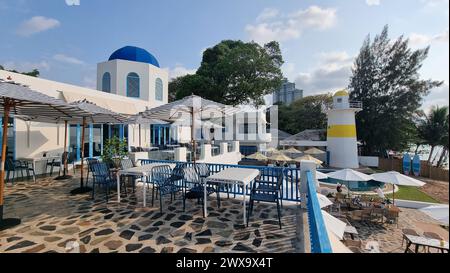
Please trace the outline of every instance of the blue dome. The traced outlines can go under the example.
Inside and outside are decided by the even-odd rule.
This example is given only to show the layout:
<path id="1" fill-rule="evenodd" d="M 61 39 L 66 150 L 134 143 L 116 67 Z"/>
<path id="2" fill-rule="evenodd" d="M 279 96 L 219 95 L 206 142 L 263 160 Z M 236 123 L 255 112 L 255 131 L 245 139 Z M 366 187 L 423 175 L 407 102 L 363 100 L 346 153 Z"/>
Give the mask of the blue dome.
<path id="1" fill-rule="evenodd" d="M 116 51 L 110 56 L 109 61 L 114 60 L 123 60 L 132 61 L 151 64 L 159 68 L 160 66 L 158 60 L 150 53 L 144 49 L 132 46 L 127 46 L 122 48 L 121 48 Z"/>

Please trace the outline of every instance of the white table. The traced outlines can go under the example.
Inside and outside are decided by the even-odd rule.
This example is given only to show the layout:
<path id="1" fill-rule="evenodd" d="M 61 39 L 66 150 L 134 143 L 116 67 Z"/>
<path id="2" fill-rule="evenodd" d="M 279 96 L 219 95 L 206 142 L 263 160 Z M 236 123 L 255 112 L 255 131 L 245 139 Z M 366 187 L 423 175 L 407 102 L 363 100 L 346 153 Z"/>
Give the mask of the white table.
<path id="1" fill-rule="evenodd" d="M 434 248 L 440 250 L 443 254 L 446 250 L 448 253 L 449 249 L 449 242 L 445 241 L 441 243 L 441 241 L 436 239 L 422 237 L 418 236 L 408 235 L 404 235 L 407 242 L 406 245 L 405 253 L 407 253 L 411 245 L 415 245 L 415 253 L 419 253 L 419 247 L 421 246 Z"/>
<path id="2" fill-rule="evenodd" d="M 117 192 L 118 200 L 119 204 L 121 202 L 120 191 L 120 176 L 124 175 L 128 175 L 139 176 L 145 177 L 151 181 L 151 175 L 153 168 L 161 166 L 170 166 L 172 169 L 175 168 L 176 164 L 158 163 L 151 163 L 153 164 L 149 164 L 136 167 L 124 170 L 119 170 L 117 173 Z M 144 185 L 143 186 L 143 207 L 146 207 L 146 181 L 143 180 Z"/>
<path id="3" fill-rule="evenodd" d="M 248 223 L 247 222 L 246 209 L 246 191 L 249 184 L 253 181 L 260 175 L 260 171 L 256 169 L 238 168 L 229 168 L 206 178 L 204 185 L 204 213 L 206 218 L 207 214 L 207 182 L 211 182 L 229 184 L 237 184 L 243 186 L 243 213 L 244 224 Z"/>
<path id="4" fill-rule="evenodd" d="M 23 161 L 31 163 L 35 175 L 36 169 L 36 162 L 49 161 L 51 161 L 61 159 L 62 156 L 60 155 L 54 155 L 50 156 L 43 157 L 25 158 L 20 158 L 17 160 L 22 161 Z M 36 178 L 34 174 L 33 178 L 34 182 L 36 182 Z"/>

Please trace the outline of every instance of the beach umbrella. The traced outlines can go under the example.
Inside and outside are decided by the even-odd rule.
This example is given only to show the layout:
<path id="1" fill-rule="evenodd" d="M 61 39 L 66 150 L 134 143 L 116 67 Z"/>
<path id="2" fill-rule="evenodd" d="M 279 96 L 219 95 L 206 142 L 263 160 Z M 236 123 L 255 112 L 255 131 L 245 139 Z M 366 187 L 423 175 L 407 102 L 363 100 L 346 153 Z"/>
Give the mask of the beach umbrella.
<path id="1" fill-rule="evenodd" d="M 293 160 L 289 157 L 283 154 L 273 154 L 272 156 L 268 157 L 269 160 L 283 162 L 289 162 Z"/>
<path id="2" fill-rule="evenodd" d="M 293 154 L 301 154 L 302 152 L 292 147 L 286 150 L 281 151 L 284 153 Z"/>
<path id="3" fill-rule="evenodd" d="M 129 116 L 128 119 L 127 123 L 131 125 L 138 125 L 139 137 L 139 146 L 142 146 L 141 141 L 141 125 L 145 125 L 162 124 L 167 124 L 169 123 L 158 119 L 145 118 L 139 115 L 131 115 L 133 116 Z"/>
<path id="4" fill-rule="evenodd" d="M 193 163 L 196 164 L 196 149 L 195 128 L 200 125 L 196 121 L 205 119 L 223 117 L 232 115 L 238 112 L 237 108 L 224 105 L 195 95 L 191 95 L 180 100 L 175 101 L 155 108 L 149 109 L 139 114 L 141 116 L 146 118 L 161 119 L 159 120 L 169 121 L 186 120 L 186 113 L 191 121 L 191 141 L 194 155 L 193 159 Z"/>
<path id="5" fill-rule="evenodd" d="M 315 148 L 311 148 L 307 150 L 304 152 L 305 154 L 314 155 L 318 155 L 325 154 L 326 152 L 317 148 L 313 147 Z"/>
<path id="6" fill-rule="evenodd" d="M 350 188 L 349 186 L 350 182 L 358 182 L 365 181 L 363 182 L 369 181 L 374 179 L 369 175 L 356 171 L 352 169 L 344 169 L 342 170 L 341 170 L 330 173 L 327 174 L 329 178 L 330 178 L 342 181 L 347 182 L 348 195 L 349 193 L 350 195 Z"/>
<path id="7" fill-rule="evenodd" d="M 74 123 L 80 123 L 81 120 L 82 127 L 81 140 L 82 145 L 81 152 L 81 167 L 80 172 L 81 176 L 80 181 L 80 187 L 75 189 L 71 191 L 71 194 L 82 194 L 93 190 L 84 186 L 84 143 L 85 129 L 88 123 L 93 124 L 124 124 L 128 122 L 128 117 L 122 115 L 101 107 L 97 105 L 86 100 L 82 100 L 69 104 L 72 106 L 82 110 L 78 117 L 72 119 L 71 122 Z"/>
<path id="8" fill-rule="evenodd" d="M 316 179 L 320 180 L 325 179 L 329 178 L 328 177 L 328 175 L 318 171 L 316 171 Z"/>
<path id="9" fill-rule="evenodd" d="M 296 158 L 292 161 L 301 163 L 303 161 L 314 161 L 317 165 L 321 165 L 323 162 L 309 155 L 304 155 L 306 156 L 303 156 Z"/>
<path id="10" fill-rule="evenodd" d="M 384 183 L 400 186 L 404 186 L 421 187 L 427 184 L 423 182 L 414 178 L 404 175 L 398 172 L 392 171 L 391 172 L 387 172 L 374 174 L 371 175 L 372 179 L 373 180 Z M 393 185 L 393 200 L 395 203 L 395 188 Z"/>
<path id="11" fill-rule="evenodd" d="M 271 147 L 266 149 L 263 151 L 266 153 L 280 153 L 280 151 L 278 149 Z"/>
<path id="12" fill-rule="evenodd" d="M 319 193 L 317 193 L 317 195 L 319 202 L 320 208 L 324 208 L 329 206 L 333 204 L 333 202 L 328 198 L 324 195 Z"/>
<path id="13" fill-rule="evenodd" d="M 61 117 L 70 118 L 76 115 L 79 110 L 61 100 L 51 97 L 39 92 L 33 91 L 27 87 L 11 83 L 0 82 L 0 110 L 3 114 L 3 126 L 2 147 L 0 171 L 0 230 L 7 229 L 16 226 L 21 223 L 20 219 L 3 219 L 4 205 L 4 190 L 5 168 L 8 128 L 8 124 L 10 115 L 23 118 L 39 116 L 39 120 L 56 120 Z"/>
<path id="14" fill-rule="evenodd" d="M 447 226 L 449 225 L 449 205 L 432 205 L 434 206 L 430 206 L 420 209 L 420 211 L 421 211 L 428 215 L 432 218 Z"/>
<path id="15" fill-rule="evenodd" d="M 250 155 L 245 158 L 250 159 L 261 161 L 267 161 L 268 159 L 268 157 L 267 157 L 261 153 L 259 152 L 256 153 L 251 155 Z"/>
<path id="16" fill-rule="evenodd" d="M 325 225 L 327 230 L 332 233 L 341 240 L 345 239 L 344 238 L 345 230 L 347 226 L 348 225 L 344 222 L 331 215 L 327 212 L 323 210 L 322 209 L 322 214 L 324 219 Z"/>

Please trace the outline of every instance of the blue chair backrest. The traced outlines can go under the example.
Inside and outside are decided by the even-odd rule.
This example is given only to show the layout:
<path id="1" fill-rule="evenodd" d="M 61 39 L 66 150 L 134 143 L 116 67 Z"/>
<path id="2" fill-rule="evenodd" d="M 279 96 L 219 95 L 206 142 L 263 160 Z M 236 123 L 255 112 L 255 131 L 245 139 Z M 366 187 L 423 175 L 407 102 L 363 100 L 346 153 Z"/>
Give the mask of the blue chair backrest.
<path id="1" fill-rule="evenodd" d="M 195 167 L 186 167 L 184 168 L 183 169 L 183 179 L 184 179 L 186 183 L 199 184 L 201 181 L 201 179 L 198 173 L 194 168 Z"/>
<path id="2" fill-rule="evenodd" d="M 184 175 L 184 173 L 183 169 L 185 168 L 186 164 L 180 163 L 178 163 L 175 168 L 174 168 L 172 172 L 171 179 L 173 181 L 177 181 L 183 179 Z"/>
<path id="3" fill-rule="evenodd" d="M 170 177 L 171 179 L 172 174 L 172 170 L 170 166 L 168 165 L 161 165 L 163 166 L 159 166 L 152 168 L 152 178 L 153 182 L 159 185 L 164 185 L 171 182 Z"/>
<path id="4" fill-rule="evenodd" d="M 91 169 L 93 174 L 94 179 L 98 182 L 103 182 L 110 178 L 110 174 L 108 165 L 106 163 L 102 163 L 98 162 L 96 163 L 92 163 L 90 166 Z"/>
<path id="5" fill-rule="evenodd" d="M 92 166 L 97 163 L 99 163 L 99 160 L 95 158 L 89 158 L 85 159 L 87 160 L 89 170 L 92 171 L 93 171 Z"/>
<path id="6" fill-rule="evenodd" d="M 200 164 L 196 164 L 197 171 L 201 178 L 202 177 L 206 177 L 210 176 L 210 170 L 207 164 L 203 163 L 198 163 Z"/>
<path id="7" fill-rule="evenodd" d="M 15 169 L 15 164 L 12 158 L 8 157 L 7 156 L 5 163 L 5 170 L 8 171 L 14 171 Z"/>
<path id="8" fill-rule="evenodd" d="M 134 167 L 133 161 L 130 159 L 125 159 L 121 160 L 121 169 L 124 170 L 129 169 Z"/>

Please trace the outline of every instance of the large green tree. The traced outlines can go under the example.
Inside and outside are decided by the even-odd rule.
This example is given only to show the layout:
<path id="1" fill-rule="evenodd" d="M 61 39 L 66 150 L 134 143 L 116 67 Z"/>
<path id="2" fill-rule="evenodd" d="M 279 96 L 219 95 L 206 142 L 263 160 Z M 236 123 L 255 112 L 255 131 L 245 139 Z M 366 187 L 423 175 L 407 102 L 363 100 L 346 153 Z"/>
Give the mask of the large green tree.
<path id="1" fill-rule="evenodd" d="M 253 42 L 246 43 L 242 41 L 225 40 L 215 46 L 204 51 L 201 65 L 195 74 L 181 77 L 174 79 L 169 86 L 169 91 L 177 100 L 188 95 L 195 94 L 205 98 L 231 105 L 235 105 L 249 103 L 260 105 L 264 103 L 263 97 L 279 87 L 282 83 L 283 76 L 281 70 L 283 60 L 278 42 L 270 42 L 263 46 Z"/>
<path id="2" fill-rule="evenodd" d="M 387 150 L 391 149 L 400 151 L 406 149 L 414 140 L 414 128 L 413 115 L 421 106 L 423 97 L 427 95 L 432 88 L 440 86 L 442 82 L 420 79 L 419 71 L 423 62 L 428 57 L 429 48 L 415 50 L 409 49 L 409 41 L 402 36 L 392 41 L 388 36 L 388 26 L 385 26 L 382 32 L 372 41 L 369 35 L 365 40 L 358 56 L 355 61 L 349 86 L 351 93 L 351 99 L 363 102 L 363 110 L 357 114 L 357 120 L 358 136 L 362 143 L 364 153 L 369 155 L 382 154 Z"/>
<path id="3" fill-rule="evenodd" d="M 309 96 L 296 101 L 288 106 L 281 104 L 278 109 L 279 123 L 278 125 L 279 129 L 287 132 L 291 134 L 296 134 L 308 129 L 327 129 L 327 116 L 323 109 L 331 108 L 332 98 L 331 94 L 320 94 L 322 95 Z"/>

